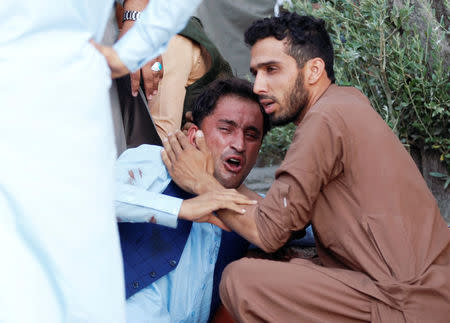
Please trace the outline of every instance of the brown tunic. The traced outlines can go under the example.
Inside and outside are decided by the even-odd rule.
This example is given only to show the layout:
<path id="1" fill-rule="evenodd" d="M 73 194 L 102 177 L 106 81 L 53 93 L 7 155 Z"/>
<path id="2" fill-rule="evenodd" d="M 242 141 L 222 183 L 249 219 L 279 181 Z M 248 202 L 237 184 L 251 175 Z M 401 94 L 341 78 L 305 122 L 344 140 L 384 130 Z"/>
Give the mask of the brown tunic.
<path id="1" fill-rule="evenodd" d="M 263 202 L 254 210 L 258 230 L 264 246 L 275 251 L 285 243 L 293 231 L 303 228 L 311 222 L 316 234 L 318 252 L 323 266 L 318 266 L 306 261 L 299 261 L 302 265 L 366 296 L 371 305 L 371 321 L 393 322 L 399 312 L 405 322 L 450 322 L 450 231 L 441 216 L 435 200 L 415 164 L 396 136 L 373 109 L 365 96 L 355 89 L 331 85 L 305 116 L 299 125 L 285 159 L 276 174 L 276 179 Z M 285 280 L 296 281 L 303 279 L 299 275 L 292 277 L 287 270 Z M 292 263 L 282 265 L 292 267 Z"/>

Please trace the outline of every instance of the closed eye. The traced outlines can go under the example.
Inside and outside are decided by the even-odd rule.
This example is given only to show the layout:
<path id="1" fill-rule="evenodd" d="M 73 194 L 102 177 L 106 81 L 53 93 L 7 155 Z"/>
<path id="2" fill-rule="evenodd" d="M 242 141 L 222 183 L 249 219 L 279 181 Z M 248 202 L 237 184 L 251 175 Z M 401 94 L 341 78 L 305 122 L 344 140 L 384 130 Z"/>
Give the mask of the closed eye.
<path id="1" fill-rule="evenodd" d="M 260 135 L 258 133 L 252 132 L 248 132 L 244 135 L 246 135 L 246 137 L 253 141 L 255 140 L 259 140 L 260 139 Z"/>
<path id="2" fill-rule="evenodd" d="M 226 127 L 219 127 L 218 129 L 223 132 L 229 133 L 230 131 L 231 133 L 231 129 Z"/>
<path id="3" fill-rule="evenodd" d="M 267 65 L 266 70 L 268 73 L 272 73 L 278 70 L 277 69 L 275 66 L 268 66 Z"/>

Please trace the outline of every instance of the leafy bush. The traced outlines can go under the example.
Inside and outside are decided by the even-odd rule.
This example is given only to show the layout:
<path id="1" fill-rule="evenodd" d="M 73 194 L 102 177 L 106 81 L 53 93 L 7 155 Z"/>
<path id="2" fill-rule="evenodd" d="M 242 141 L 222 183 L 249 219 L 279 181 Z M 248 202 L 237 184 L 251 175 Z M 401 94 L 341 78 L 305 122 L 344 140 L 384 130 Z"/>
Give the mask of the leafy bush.
<path id="1" fill-rule="evenodd" d="M 283 159 L 287 151 L 292 140 L 293 135 L 295 131 L 296 127 L 293 123 L 282 127 L 276 127 L 271 130 L 265 137 L 262 145 L 261 150 L 260 158 L 265 165 L 272 165 L 280 163 Z"/>
<path id="2" fill-rule="evenodd" d="M 434 32 L 429 24 L 427 30 L 417 30 L 411 17 L 414 9 L 407 1 L 401 10 L 386 0 L 317 0 L 313 7 L 310 0 L 294 0 L 289 10 L 302 14 L 314 15 L 325 20 L 335 49 L 335 71 L 337 84 L 355 86 L 368 96 L 373 106 L 397 135 L 407 148 L 411 145 L 439 151 L 441 161 L 445 163 L 450 173 L 450 98 L 449 71 L 445 67 L 440 45 L 445 39 L 438 38 L 438 33 Z M 293 132 L 293 127 L 273 129 L 266 138 L 262 148 L 262 153 L 265 160 L 277 147 L 281 147 L 278 155 L 286 150 Z"/>

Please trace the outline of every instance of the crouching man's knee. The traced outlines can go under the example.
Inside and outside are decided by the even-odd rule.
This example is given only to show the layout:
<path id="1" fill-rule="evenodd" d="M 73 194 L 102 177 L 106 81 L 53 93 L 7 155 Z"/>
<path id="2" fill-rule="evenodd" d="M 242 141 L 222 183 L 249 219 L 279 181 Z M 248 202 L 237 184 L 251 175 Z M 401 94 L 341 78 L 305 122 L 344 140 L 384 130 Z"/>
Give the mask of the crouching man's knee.
<path id="1" fill-rule="evenodd" d="M 245 300 L 252 289 L 252 271 L 254 274 L 254 268 L 253 259 L 244 258 L 237 261 L 230 263 L 225 269 L 222 275 L 219 290 L 221 299 L 224 305 L 234 318 L 237 320 L 239 315 L 238 310 L 246 301 Z"/>
<path id="2" fill-rule="evenodd" d="M 235 293 L 235 282 L 239 265 L 238 262 L 240 261 L 235 261 L 226 266 L 222 274 L 219 289 L 220 297 L 224 305 L 229 310 L 231 305 L 229 300 L 235 297 L 230 295 Z"/>

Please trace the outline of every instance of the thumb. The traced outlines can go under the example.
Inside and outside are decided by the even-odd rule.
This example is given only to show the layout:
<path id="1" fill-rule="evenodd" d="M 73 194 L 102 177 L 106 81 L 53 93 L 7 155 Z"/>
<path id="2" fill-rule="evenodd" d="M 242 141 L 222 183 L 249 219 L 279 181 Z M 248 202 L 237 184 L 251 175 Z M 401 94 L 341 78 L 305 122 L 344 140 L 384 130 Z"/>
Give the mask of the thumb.
<path id="1" fill-rule="evenodd" d="M 200 130 L 198 130 L 195 135 L 195 142 L 199 150 L 203 152 L 207 152 L 209 151 L 207 147 L 203 132 Z"/>

